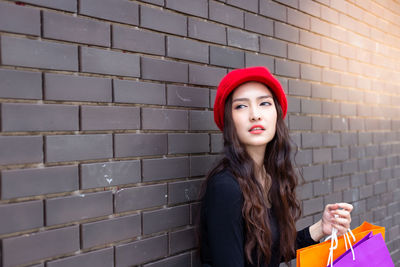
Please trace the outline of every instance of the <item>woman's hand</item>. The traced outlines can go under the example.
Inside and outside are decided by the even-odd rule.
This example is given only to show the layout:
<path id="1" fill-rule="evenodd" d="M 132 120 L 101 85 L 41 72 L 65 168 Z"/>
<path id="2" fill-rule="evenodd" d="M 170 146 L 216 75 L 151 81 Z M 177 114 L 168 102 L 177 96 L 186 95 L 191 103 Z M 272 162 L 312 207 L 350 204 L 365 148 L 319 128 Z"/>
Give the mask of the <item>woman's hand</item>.
<path id="1" fill-rule="evenodd" d="M 332 231 L 332 226 L 338 230 L 337 235 L 338 236 L 345 234 L 350 227 L 351 219 L 351 214 L 350 214 L 353 209 L 353 205 L 346 203 L 338 203 L 334 204 L 329 204 L 325 207 L 322 218 L 321 228 L 323 235 L 331 235 Z M 336 218 L 335 215 L 339 215 Z"/>

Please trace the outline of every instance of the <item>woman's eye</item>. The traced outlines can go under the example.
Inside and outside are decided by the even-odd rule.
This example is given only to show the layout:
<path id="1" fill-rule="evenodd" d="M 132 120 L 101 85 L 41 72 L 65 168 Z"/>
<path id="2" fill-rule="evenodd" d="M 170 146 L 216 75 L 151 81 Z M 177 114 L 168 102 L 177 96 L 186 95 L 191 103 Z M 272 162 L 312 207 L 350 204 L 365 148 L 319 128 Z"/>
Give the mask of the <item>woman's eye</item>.
<path id="1" fill-rule="evenodd" d="M 243 105 L 239 105 L 234 108 L 236 109 L 240 109 L 245 106 Z"/>
<path id="2" fill-rule="evenodd" d="M 268 105 L 266 106 L 273 105 L 269 102 L 262 102 L 261 105 Z"/>

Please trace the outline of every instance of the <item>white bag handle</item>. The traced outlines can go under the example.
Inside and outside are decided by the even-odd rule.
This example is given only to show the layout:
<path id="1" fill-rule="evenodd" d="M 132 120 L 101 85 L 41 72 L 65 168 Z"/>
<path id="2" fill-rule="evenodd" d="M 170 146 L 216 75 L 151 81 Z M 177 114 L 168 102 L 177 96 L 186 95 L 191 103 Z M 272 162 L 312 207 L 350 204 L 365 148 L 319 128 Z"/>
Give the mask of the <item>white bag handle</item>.
<path id="1" fill-rule="evenodd" d="M 338 246 L 338 242 L 337 231 L 338 231 L 336 228 L 332 227 L 332 234 L 325 239 L 325 241 L 331 239 L 331 244 L 329 256 L 327 264 L 328 267 L 329 265 L 332 267 L 333 267 L 333 250 L 335 250 Z M 353 261 L 355 260 L 355 256 L 353 248 L 349 237 L 347 231 L 344 235 L 344 239 L 345 243 L 346 251 L 348 250 L 347 244 L 347 240 L 349 242 L 350 248 L 352 252 L 353 257 Z M 353 242 L 357 241 L 354 235 L 350 229 L 347 229 L 348 233 L 349 231 L 350 233 L 353 238 Z M 339 217 L 338 216 L 336 213 L 335 218 Z M 334 244 L 335 242 L 335 246 Z"/>

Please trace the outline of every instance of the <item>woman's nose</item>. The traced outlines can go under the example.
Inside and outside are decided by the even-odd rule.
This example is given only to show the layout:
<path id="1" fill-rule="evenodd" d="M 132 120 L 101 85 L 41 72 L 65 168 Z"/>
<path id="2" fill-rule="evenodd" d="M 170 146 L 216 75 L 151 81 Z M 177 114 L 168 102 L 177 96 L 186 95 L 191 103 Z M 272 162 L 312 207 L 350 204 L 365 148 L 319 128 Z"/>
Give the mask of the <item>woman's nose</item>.
<path id="1" fill-rule="evenodd" d="M 256 108 L 258 107 L 255 107 L 251 108 L 250 120 L 252 121 L 256 121 L 261 119 L 261 117 L 258 109 Z"/>

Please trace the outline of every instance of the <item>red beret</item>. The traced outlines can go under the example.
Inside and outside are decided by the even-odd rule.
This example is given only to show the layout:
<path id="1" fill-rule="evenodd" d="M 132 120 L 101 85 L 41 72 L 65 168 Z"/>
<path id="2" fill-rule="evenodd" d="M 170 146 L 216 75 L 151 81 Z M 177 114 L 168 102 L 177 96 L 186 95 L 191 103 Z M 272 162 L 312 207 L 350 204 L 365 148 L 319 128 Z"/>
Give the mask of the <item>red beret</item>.
<path id="1" fill-rule="evenodd" d="M 287 111 L 287 101 L 285 93 L 281 85 L 277 79 L 271 74 L 267 68 L 263 67 L 248 67 L 250 68 L 237 69 L 230 72 L 222 79 L 218 87 L 216 97 L 214 104 L 214 120 L 217 125 L 221 131 L 223 131 L 224 125 L 224 112 L 225 102 L 229 94 L 236 88 L 240 85 L 246 82 L 251 81 L 256 81 L 265 84 L 274 94 L 280 105 L 282 109 L 283 115 L 283 119 L 285 118 Z"/>

